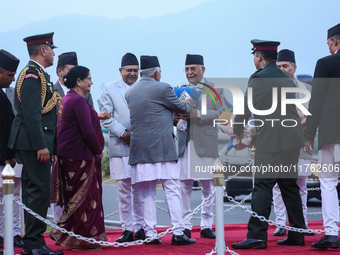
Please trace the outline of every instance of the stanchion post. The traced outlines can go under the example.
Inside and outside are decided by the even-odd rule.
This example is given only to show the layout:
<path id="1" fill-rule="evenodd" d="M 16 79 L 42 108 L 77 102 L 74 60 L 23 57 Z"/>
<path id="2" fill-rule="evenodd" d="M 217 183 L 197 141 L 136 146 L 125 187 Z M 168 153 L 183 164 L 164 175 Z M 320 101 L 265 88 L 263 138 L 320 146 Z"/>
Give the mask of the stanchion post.
<path id="1" fill-rule="evenodd" d="M 5 242 L 4 255 L 12 255 L 14 254 L 13 225 L 13 202 L 14 194 L 13 196 L 14 186 L 14 180 L 15 174 L 12 168 L 9 164 L 7 164 L 2 172 L 3 184 L 4 205 L 5 209 Z"/>
<path id="2" fill-rule="evenodd" d="M 252 167 L 252 182 L 253 186 L 252 186 L 254 189 L 255 175 L 254 167 L 255 163 L 255 148 L 256 147 L 252 146 L 251 151 Z"/>
<path id="3" fill-rule="evenodd" d="M 224 216 L 223 207 L 224 185 L 224 176 L 222 170 L 216 164 L 215 166 L 214 179 L 215 191 L 216 189 L 215 196 L 215 214 L 216 236 L 216 251 L 217 255 L 220 255 L 225 254 L 225 250 L 224 229 Z"/>

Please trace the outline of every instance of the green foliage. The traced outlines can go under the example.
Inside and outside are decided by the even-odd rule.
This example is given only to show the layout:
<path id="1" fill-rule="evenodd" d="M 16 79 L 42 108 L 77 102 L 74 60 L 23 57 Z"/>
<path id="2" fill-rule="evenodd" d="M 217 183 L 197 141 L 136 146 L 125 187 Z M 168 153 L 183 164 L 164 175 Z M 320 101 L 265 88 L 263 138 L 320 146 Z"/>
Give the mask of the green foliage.
<path id="1" fill-rule="evenodd" d="M 106 176 L 110 176 L 110 160 L 108 155 L 108 151 L 106 150 L 103 151 L 102 164 L 102 173 L 103 177 Z"/>

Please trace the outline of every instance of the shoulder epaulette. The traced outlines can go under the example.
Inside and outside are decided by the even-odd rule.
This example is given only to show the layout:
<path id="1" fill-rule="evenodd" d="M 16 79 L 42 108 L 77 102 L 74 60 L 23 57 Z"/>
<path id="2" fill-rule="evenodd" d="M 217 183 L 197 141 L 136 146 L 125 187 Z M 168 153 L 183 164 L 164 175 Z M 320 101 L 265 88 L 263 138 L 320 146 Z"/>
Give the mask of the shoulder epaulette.
<path id="1" fill-rule="evenodd" d="M 58 114 L 61 116 L 61 107 L 62 109 L 61 102 L 61 97 L 58 92 L 54 92 L 52 96 L 47 103 L 45 107 L 44 108 L 44 104 L 46 96 L 46 80 L 43 72 L 40 67 L 38 70 L 34 65 L 29 65 L 31 66 L 26 67 L 21 73 L 18 79 L 17 86 L 17 96 L 20 103 L 21 101 L 20 92 L 22 84 L 25 78 L 29 78 L 30 77 L 37 79 L 40 77 L 41 83 L 41 109 L 42 107 L 41 113 L 44 114 L 50 111 L 58 104 L 59 108 Z M 28 70 L 33 70 L 33 68 L 38 73 L 39 77 L 34 77 L 35 74 L 26 74 Z"/>

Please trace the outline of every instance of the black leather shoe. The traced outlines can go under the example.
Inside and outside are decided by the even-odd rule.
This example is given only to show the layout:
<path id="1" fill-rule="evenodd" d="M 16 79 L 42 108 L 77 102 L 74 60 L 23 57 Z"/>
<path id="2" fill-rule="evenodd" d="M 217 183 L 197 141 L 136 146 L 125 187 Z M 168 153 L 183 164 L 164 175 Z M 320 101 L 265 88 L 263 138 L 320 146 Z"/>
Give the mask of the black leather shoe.
<path id="1" fill-rule="evenodd" d="M 216 237 L 216 235 L 214 231 L 210 228 L 205 228 L 207 229 L 202 229 L 200 232 L 200 237 L 203 238 L 215 239 Z"/>
<path id="2" fill-rule="evenodd" d="M 22 248 L 24 247 L 24 243 L 20 235 L 16 235 L 15 237 L 14 235 L 14 247 Z"/>
<path id="3" fill-rule="evenodd" d="M 4 248 L 3 247 L 4 240 L 3 237 L 0 237 L 0 248 Z"/>
<path id="4" fill-rule="evenodd" d="M 277 245 L 281 245 L 296 246 L 305 246 L 305 243 L 304 238 L 300 239 L 295 239 L 287 237 L 283 240 L 278 240 Z"/>
<path id="5" fill-rule="evenodd" d="M 189 238 L 191 238 L 191 230 L 187 229 L 184 229 L 183 232 L 183 234 L 187 236 Z"/>
<path id="6" fill-rule="evenodd" d="M 46 246 L 42 246 L 42 250 L 46 253 L 43 254 L 50 255 L 64 255 L 64 252 L 62 251 L 54 251 L 49 248 Z"/>
<path id="7" fill-rule="evenodd" d="M 33 249 L 23 248 L 21 254 L 24 255 L 46 255 L 47 253 L 46 254 L 42 248 L 40 249 Z"/>
<path id="8" fill-rule="evenodd" d="M 158 239 L 153 239 L 152 241 L 146 242 L 145 241 L 145 245 L 155 245 L 162 244 L 162 241 Z M 148 236 L 145 238 L 150 238 Z"/>
<path id="9" fill-rule="evenodd" d="M 173 235 L 172 239 L 172 243 L 171 244 L 176 246 L 185 245 L 191 245 L 196 243 L 196 240 L 191 238 L 189 238 L 184 234 L 182 235 Z"/>
<path id="10" fill-rule="evenodd" d="M 258 248 L 259 249 L 263 249 L 267 248 L 267 242 L 264 240 L 256 239 L 246 238 L 245 240 L 239 243 L 235 243 L 231 245 L 232 248 L 237 249 L 248 249 L 254 247 Z"/>
<path id="11" fill-rule="evenodd" d="M 313 232 L 309 232 L 311 233 L 304 233 L 305 236 L 315 236 L 315 233 Z M 309 230 L 309 228 L 306 228 L 306 230 Z"/>
<path id="12" fill-rule="evenodd" d="M 274 232 L 273 235 L 274 236 L 285 236 L 286 234 L 286 229 L 284 228 L 277 227 Z"/>
<path id="13" fill-rule="evenodd" d="M 338 236 L 335 236 L 325 235 L 319 240 L 321 241 L 316 242 L 311 244 L 311 247 L 316 248 L 322 249 L 333 248 L 339 248 L 339 241 Z"/>
<path id="14" fill-rule="evenodd" d="M 145 233 L 143 228 L 140 229 L 140 230 L 135 233 L 135 238 L 136 242 L 138 240 L 145 240 Z"/>
<path id="15" fill-rule="evenodd" d="M 65 253 L 62 251 L 54 251 L 50 250 L 47 246 L 44 246 L 40 249 L 33 249 L 23 248 L 21 254 L 24 255 L 62 255 Z"/>
<path id="16" fill-rule="evenodd" d="M 133 234 L 133 232 L 128 230 L 126 230 L 122 232 L 124 233 L 115 241 L 121 243 L 125 242 L 129 242 L 134 241 Z"/>

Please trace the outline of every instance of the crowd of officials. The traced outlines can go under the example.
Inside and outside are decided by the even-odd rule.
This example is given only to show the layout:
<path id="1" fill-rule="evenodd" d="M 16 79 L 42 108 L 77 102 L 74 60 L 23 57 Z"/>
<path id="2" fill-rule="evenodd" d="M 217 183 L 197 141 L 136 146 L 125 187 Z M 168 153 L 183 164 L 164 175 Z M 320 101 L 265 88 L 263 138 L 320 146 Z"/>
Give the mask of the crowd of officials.
<path id="1" fill-rule="evenodd" d="M 221 101 L 224 92 L 204 77 L 205 69 L 203 55 L 187 54 L 185 61 L 185 73 L 189 84 L 182 86 L 189 94 L 178 97 L 170 85 L 161 81 L 161 67 L 157 57 L 142 55 L 139 62 L 135 54 L 127 53 L 122 57 L 119 80 L 104 85 L 100 101 L 100 114 L 94 110 L 91 94 L 92 77 L 89 68 L 79 65 L 76 52 L 67 52 L 58 56 L 57 72 L 59 79 L 54 86 L 45 69 L 53 65 L 54 53 L 53 33 L 24 37 L 30 58 L 28 63 L 18 76 L 15 89 L 10 88 L 20 60 L 5 50 L 0 50 L 0 102 L 1 106 L 0 127 L 0 171 L 7 163 L 19 171 L 15 183 L 15 194 L 19 197 L 21 180 L 22 200 L 25 205 L 41 216 L 46 218 L 48 206 L 52 203 L 55 222 L 61 227 L 80 235 L 98 240 L 106 240 L 102 199 L 102 184 L 101 161 L 104 145 L 102 126 L 109 131 L 108 150 L 111 178 L 116 180 L 119 205 L 119 213 L 123 232 L 116 242 L 128 242 L 147 239 L 145 245 L 157 245 L 163 242 L 156 237 L 156 185 L 161 183 L 165 192 L 171 224 L 174 226 L 171 245 L 191 245 L 197 243 L 191 236 L 192 225 L 189 220 L 182 222 L 190 213 L 191 192 L 194 179 L 200 180 L 203 200 L 215 191 L 211 172 L 195 174 L 195 166 L 212 166 L 218 156 L 218 128 L 212 124 L 226 109 Z M 328 30 L 327 42 L 331 55 L 317 61 L 312 87 L 297 80 L 294 75 L 296 68 L 294 52 L 290 50 L 277 51 L 280 41 L 252 40 L 254 63 L 257 70 L 249 79 L 248 88 L 252 88 L 252 104 L 255 109 L 266 110 L 272 106 L 272 90 L 279 87 L 278 98 L 281 98 L 281 88 L 301 88 L 311 92 L 311 100 L 303 105 L 312 114 L 307 116 L 307 121 L 301 123 L 295 104 L 286 105 L 286 115 L 282 115 L 280 100 L 277 109 L 266 115 L 253 114 L 255 119 L 294 119 L 298 125 L 289 128 L 264 121 L 262 127 L 257 129 L 255 165 L 290 166 L 304 165 L 311 160 L 314 139 L 318 128 L 319 146 L 319 163 L 326 166 L 340 164 L 340 137 L 338 131 L 340 104 L 340 23 Z M 307 202 L 306 177 L 295 172 L 270 174 L 256 173 L 252 197 L 252 210 L 268 219 L 273 195 L 278 227 L 273 235 L 286 235 L 284 209 L 286 208 L 290 226 L 307 230 Z M 339 172 L 324 172 L 319 173 L 322 195 L 322 205 L 325 233 L 321 240 L 312 244 L 314 248 L 339 248 L 338 232 L 339 214 L 338 198 L 336 189 Z M 14 246 L 23 248 L 21 254 L 60 255 L 64 251 L 53 251 L 47 247 L 42 235 L 46 230 L 47 225 L 28 213 L 24 212 L 25 234 L 20 236 L 20 208 L 16 204 L 14 211 Z M 266 248 L 268 224 L 255 217 L 249 218 L 247 239 L 231 246 L 236 249 Z M 100 250 L 101 246 L 80 240 L 53 228 L 48 235 L 59 245 L 77 250 Z M 202 207 L 200 237 L 215 239 L 213 228 L 213 197 Z M 234 133 L 241 137 L 245 122 L 252 116 L 245 93 L 244 114 L 235 116 Z M 277 241 L 279 245 L 305 246 L 304 233 L 288 231 L 287 239 Z M 289 93 L 287 99 L 304 99 L 304 93 Z M 0 245 L 4 244 L 1 224 Z M 178 128 L 175 135 L 174 126 Z"/>

